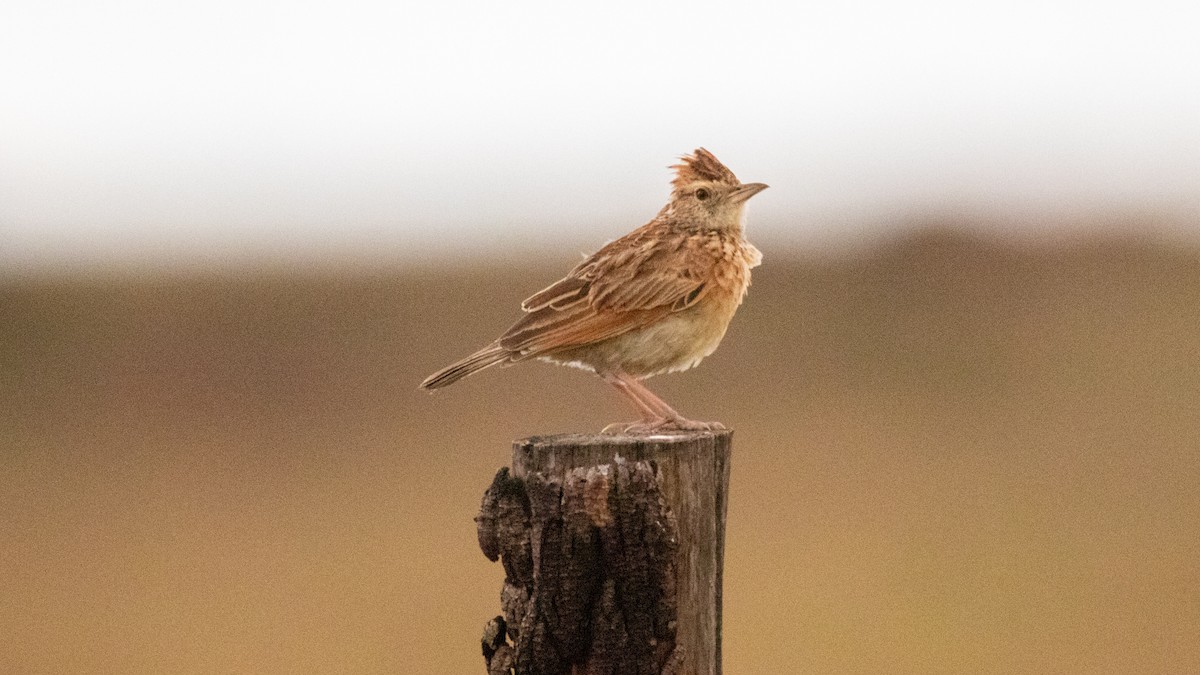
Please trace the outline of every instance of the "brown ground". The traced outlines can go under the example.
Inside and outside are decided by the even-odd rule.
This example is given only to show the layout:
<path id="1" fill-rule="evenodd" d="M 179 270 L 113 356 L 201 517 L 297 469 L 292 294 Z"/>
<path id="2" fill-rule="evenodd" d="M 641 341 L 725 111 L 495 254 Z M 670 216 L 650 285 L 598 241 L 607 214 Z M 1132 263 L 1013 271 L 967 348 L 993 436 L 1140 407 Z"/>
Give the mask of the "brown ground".
<path id="1" fill-rule="evenodd" d="M 552 280 L 553 273 L 493 269 L 439 273 L 271 274 L 10 282 L 0 288 L 0 672 L 27 673 L 482 672 L 476 639 L 497 608 L 501 570 L 477 552 L 471 518 L 511 439 L 536 433 L 594 429 L 629 414 L 609 391 L 583 374 L 536 364 L 485 374 L 430 397 L 414 390 L 422 376 L 471 350 L 508 324 L 521 297 Z M 771 252 L 722 348 L 697 371 L 655 380 L 656 389 L 688 415 L 721 419 L 737 429 L 727 558 L 725 670 L 735 674 L 810 672 L 1197 672 L 1200 657 L 1200 253 L 1121 243 L 1022 252 L 946 235 L 926 235 L 857 259 L 793 262 Z"/>

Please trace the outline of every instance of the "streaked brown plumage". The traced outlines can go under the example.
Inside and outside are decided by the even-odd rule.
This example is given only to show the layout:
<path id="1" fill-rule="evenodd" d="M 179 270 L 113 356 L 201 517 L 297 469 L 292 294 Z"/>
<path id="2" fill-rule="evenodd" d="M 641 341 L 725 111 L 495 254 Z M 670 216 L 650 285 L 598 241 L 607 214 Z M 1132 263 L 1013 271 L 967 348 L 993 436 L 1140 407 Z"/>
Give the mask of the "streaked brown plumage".
<path id="1" fill-rule="evenodd" d="M 750 284 L 750 271 L 762 258 L 758 250 L 743 238 L 744 203 L 767 186 L 760 183 L 743 184 L 707 150 L 700 148 L 677 164 L 671 199 L 651 222 L 608 244 L 573 269 L 567 276 L 521 303 L 526 314 L 496 341 L 424 380 L 421 389 L 438 389 L 490 366 L 536 358 L 591 370 L 612 384 L 636 406 L 643 418 L 635 424 L 609 425 L 628 432 L 643 432 L 674 428 L 693 429 L 722 428 L 720 424 L 687 420 L 650 391 L 640 381 L 653 375 L 690 369 L 715 350 Z"/>

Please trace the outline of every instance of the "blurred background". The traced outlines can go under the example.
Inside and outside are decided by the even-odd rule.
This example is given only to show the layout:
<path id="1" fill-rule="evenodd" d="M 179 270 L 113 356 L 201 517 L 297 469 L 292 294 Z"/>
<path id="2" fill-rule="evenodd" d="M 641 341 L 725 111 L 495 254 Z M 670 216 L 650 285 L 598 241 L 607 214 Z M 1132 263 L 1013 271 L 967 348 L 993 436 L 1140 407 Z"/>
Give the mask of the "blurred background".
<path id="1" fill-rule="evenodd" d="M 422 377 L 482 345 L 515 319 L 520 300 L 558 278 L 586 253 L 650 219 L 668 195 L 668 163 L 702 144 L 745 179 L 773 186 L 750 204 L 748 234 L 766 257 L 722 347 L 697 370 L 651 383 L 686 414 L 736 428 L 726 569 L 725 662 L 727 673 L 1190 672 L 1200 670 L 1200 362 L 1200 8 L 1186 2 L 867 3 L 614 3 L 585 7 L 552 3 L 50 2 L 0 6 L 0 531 L 0 671 L 18 673 L 482 672 L 477 637 L 498 608 L 502 570 L 478 553 L 472 520 L 483 491 L 519 436 L 596 429 L 632 415 L 599 380 L 539 363 L 486 373 L 433 396 L 415 391 Z"/>

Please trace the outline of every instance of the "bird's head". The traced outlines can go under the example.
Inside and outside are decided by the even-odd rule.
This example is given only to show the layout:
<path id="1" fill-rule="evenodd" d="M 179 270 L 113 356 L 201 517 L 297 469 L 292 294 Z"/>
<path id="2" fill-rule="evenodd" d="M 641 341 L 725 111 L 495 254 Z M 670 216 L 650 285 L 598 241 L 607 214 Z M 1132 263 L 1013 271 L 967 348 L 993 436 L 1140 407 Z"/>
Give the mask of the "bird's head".
<path id="1" fill-rule="evenodd" d="M 681 163 L 671 166 L 676 172 L 670 201 L 663 212 L 670 217 L 707 229 L 740 229 L 743 221 L 745 201 L 769 186 L 762 183 L 743 183 L 710 152 L 700 147 L 690 155 L 681 157 Z"/>

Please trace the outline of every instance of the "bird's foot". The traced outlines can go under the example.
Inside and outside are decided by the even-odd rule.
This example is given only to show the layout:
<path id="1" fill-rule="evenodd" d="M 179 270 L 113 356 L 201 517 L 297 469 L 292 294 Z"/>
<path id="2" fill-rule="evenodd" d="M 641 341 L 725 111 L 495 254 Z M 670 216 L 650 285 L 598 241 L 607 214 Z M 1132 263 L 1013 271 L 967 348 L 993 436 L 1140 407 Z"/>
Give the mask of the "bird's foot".
<path id="1" fill-rule="evenodd" d="M 600 433 L 604 435 L 639 434 L 650 433 L 668 420 L 663 419 L 661 420 L 656 420 L 633 422 L 620 422 L 612 423 L 604 427 Z"/>
<path id="2" fill-rule="evenodd" d="M 603 428 L 600 434 L 627 434 L 636 435 L 678 431 L 711 431 L 724 430 L 725 426 L 718 422 L 703 422 L 679 417 L 674 419 L 660 418 L 629 423 L 612 423 Z"/>
<path id="3" fill-rule="evenodd" d="M 711 431 L 718 431 L 727 429 L 724 425 L 717 421 L 709 422 L 693 420 L 680 417 L 669 422 L 670 428 L 682 430 Z"/>

